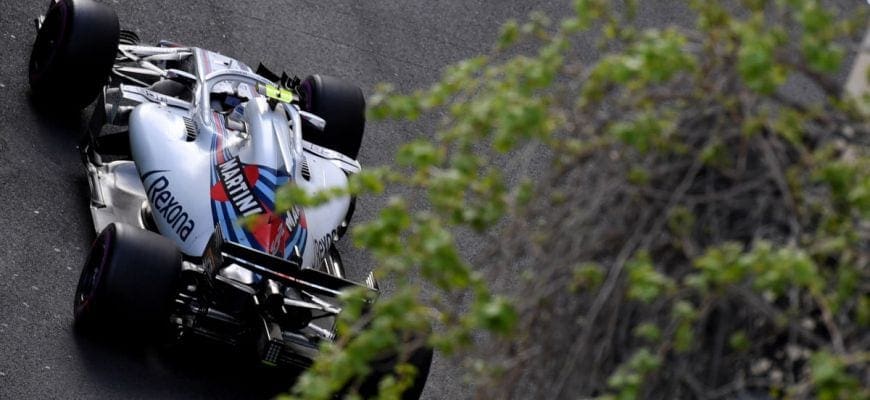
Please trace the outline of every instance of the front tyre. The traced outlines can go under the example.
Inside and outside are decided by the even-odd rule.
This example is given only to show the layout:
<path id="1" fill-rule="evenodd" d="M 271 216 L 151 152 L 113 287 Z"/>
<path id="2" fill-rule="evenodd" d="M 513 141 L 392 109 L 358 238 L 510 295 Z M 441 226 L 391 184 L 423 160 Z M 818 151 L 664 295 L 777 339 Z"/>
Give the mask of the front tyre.
<path id="1" fill-rule="evenodd" d="M 303 124 L 303 136 L 306 141 L 337 151 L 352 158 L 357 159 L 363 136 L 365 124 L 365 100 L 361 88 L 337 78 L 323 75 L 313 75 L 305 78 L 300 85 L 300 91 L 302 95 L 302 109 L 310 112 L 326 120 L 326 127 L 322 132 L 306 123 Z"/>
<path id="2" fill-rule="evenodd" d="M 95 240 L 82 270 L 74 301 L 74 317 L 77 330 L 84 333 L 133 335 L 143 339 L 157 338 L 169 324 L 169 318 L 182 263 L 181 253 L 171 241 L 157 234 L 120 223 L 113 223 L 106 227 Z"/>
<path id="3" fill-rule="evenodd" d="M 108 78 L 118 47 L 120 31 L 117 15 L 110 7 L 92 0 L 52 0 L 33 45 L 29 63 L 29 80 L 33 98 L 38 104 L 67 109 L 81 110 L 95 99 Z"/>

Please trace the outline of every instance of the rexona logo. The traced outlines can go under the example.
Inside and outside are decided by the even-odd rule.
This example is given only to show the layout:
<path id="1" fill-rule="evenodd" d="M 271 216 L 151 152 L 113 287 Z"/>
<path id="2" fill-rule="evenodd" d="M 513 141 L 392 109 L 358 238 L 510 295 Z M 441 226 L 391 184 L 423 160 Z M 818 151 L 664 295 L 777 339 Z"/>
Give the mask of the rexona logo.
<path id="1" fill-rule="evenodd" d="M 257 170 L 255 166 L 249 166 L 253 168 L 244 168 L 242 163 L 240 163 L 238 157 L 235 157 L 218 165 L 218 173 L 227 199 L 231 202 L 237 213 L 243 216 L 248 216 L 265 212 L 257 199 L 251 191 L 251 187 L 257 180 Z"/>
<path id="2" fill-rule="evenodd" d="M 152 213 L 156 216 L 160 215 L 167 224 L 179 237 L 182 241 L 186 241 L 191 233 L 195 228 L 195 223 L 180 203 L 172 193 L 170 189 L 170 182 L 166 176 L 162 175 L 163 171 L 153 171 L 143 175 L 143 182 L 146 186 L 146 192 L 152 207 Z"/>

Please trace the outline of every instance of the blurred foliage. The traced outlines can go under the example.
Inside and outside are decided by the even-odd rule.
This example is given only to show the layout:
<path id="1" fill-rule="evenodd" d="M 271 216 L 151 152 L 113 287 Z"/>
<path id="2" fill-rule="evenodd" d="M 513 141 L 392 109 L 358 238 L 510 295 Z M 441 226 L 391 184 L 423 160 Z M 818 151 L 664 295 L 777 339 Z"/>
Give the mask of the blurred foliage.
<path id="1" fill-rule="evenodd" d="M 395 399 L 414 382 L 415 367 L 407 362 L 416 347 L 432 346 L 445 357 L 467 358 L 478 397 L 600 398 L 613 399 L 697 397 L 726 398 L 748 393 L 790 398 L 870 399 L 867 345 L 870 341 L 870 167 L 868 119 L 855 99 L 845 98 L 835 76 L 867 22 L 866 6 L 844 14 L 815 0 L 686 1 L 697 18 L 693 27 L 639 28 L 633 21 L 641 5 L 623 0 L 620 12 L 605 0 L 573 0 L 573 14 L 555 23 L 542 13 L 504 24 L 492 52 L 449 66 L 438 83 L 405 95 L 384 84 L 370 99 L 370 118 L 414 121 L 425 115 L 443 116 L 435 132 L 402 145 L 396 153 L 396 165 L 353 176 L 350 188 L 309 196 L 290 186 L 279 195 L 281 204 L 317 204 L 339 194 L 381 194 L 396 186 L 411 188 L 418 198 L 391 197 L 376 218 L 353 228 L 353 243 L 375 256 L 377 279 L 395 282 L 395 289 L 367 309 L 357 293 L 348 293 L 347 306 L 338 323 L 339 342 L 324 344 L 321 356 L 296 384 L 290 398 L 327 399 L 337 392 L 356 399 L 374 361 L 397 353 L 399 368 L 380 382 L 380 399 Z M 464 227 L 494 240 L 493 246 L 507 256 L 473 264 L 462 256 L 455 234 Z M 521 149 L 543 152 L 551 164 L 536 180 L 514 179 L 502 168 L 505 158 L 521 163 Z M 527 260 L 537 275 L 516 290 L 496 286 L 493 278 L 512 270 L 503 264 Z M 799 78 L 821 95 L 797 99 L 785 86 Z M 599 56 L 589 62 L 579 43 L 597 39 Z"/>

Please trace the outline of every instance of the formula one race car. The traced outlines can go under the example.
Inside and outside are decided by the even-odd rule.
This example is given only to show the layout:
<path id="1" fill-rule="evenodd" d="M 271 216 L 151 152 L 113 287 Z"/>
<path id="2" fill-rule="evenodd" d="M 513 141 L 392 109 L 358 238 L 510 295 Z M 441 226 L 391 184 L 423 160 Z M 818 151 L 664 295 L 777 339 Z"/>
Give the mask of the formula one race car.
<path id="1" fill-rule="evenodd" d="M 204 337 L 235 346 L 255 348 L 264 364 L 308 367 L 315 356 L 320 343 L 336 340 L 335 318 L 341 311 L 340 290 L 356 286 L 378 291 L 372 274 L 362 284 L 346 280 L 343 265 L 334 243 L 345 233 L 354 210 L 354 199 L 344 195 L 317 207 L 276 208 L 276 194 L 283 185 L 295 185 L 310 193 L 347 184 L 349 176 L 361 170 L 357 158 L 363 134 L 365 101 L 361 89 L 336 78 L 314 75 L 302 80 L 278 75 L 261 66 L 256 72 L 240 61 L 210 51 L 163 41 L 155 46 L 141 45 L 136 33 L 120 30 L 116 14 L 109 7 L 91 0 L 52 0 L 47 13 L 36 21 L 38 30 L 28 69 L 33 100 L 43 108 L 80 110 L 97 100 L 81 150 L 90 186 L 90 209 L 98 235 L 83 268 L 73 304 L 76 328 L 144 339 L 159 337 Z M 424 350 L 412 361 L 419 367 L 418 394 L 425 382 L 432 354 Z"/>

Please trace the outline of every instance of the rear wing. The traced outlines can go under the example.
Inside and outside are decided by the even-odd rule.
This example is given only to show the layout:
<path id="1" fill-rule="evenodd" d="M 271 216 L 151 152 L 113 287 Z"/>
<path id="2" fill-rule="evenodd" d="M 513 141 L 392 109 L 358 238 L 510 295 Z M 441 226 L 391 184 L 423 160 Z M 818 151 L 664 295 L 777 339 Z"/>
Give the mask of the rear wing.
<path id="1" fill-rule="evenodd" d="M 281 258 L 232 242 L 223 241 L 222 232 L 220 226 L 216 225 L 214 232 L 209 240 L 202 257 L 202 263 L 207 273 L 211 276 L 230 262 L 267 278 L 287 284 L 311 292 L 336 297 L 345 289 L 355 287 L 365 288 L 377 295 L 378 291 L 371 273 L 367 279 L 368 286 L 328 274 L 317 270 L 301 267 L 301 257 L 298 248 L 294 247 L 294 254 L 288 259 Z"/>

